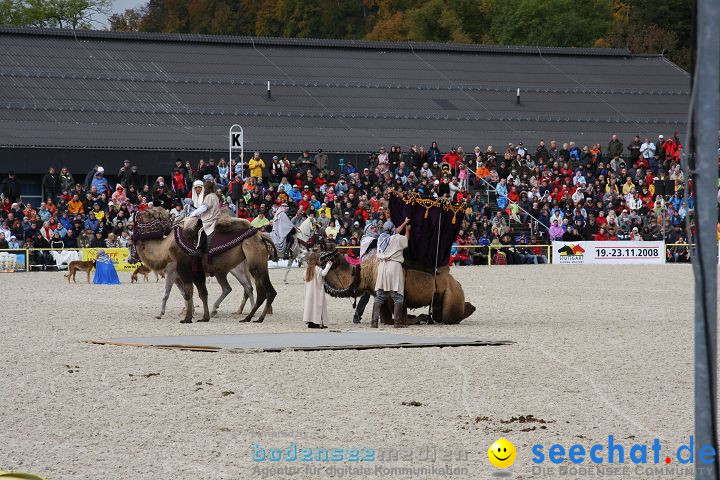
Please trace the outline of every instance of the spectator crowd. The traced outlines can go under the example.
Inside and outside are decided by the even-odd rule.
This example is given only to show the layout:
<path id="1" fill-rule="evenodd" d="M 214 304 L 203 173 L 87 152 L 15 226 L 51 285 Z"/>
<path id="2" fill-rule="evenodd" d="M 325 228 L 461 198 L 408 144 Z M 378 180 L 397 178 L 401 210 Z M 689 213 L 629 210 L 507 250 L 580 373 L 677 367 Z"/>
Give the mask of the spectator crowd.
<path id="1" fill-rule="evenodd" d="M 614 134 L 606 146 L 540 141 L 536 146 L 509 143 L 504 149 L 474 147 L 469 153 L 459 146 L 441 150 L 436 141 L 427 147 L 413 145 L 405 151 L 400 146 L 383 147 L 369 155 L 365 169 L 341 160 L 337 169 L 331 167 L 327 153 L 305 151 L 293 160 L 286 155 L 264 159 L 258 151 L 243 165 L 221 159 L 200 160 L 196 166 L 178 159 L 171 173 L 149 182 L 128 159 L 111 179 L 103 167 L 96 164 L 81 180 L 66 168 L 50 168 L 42 180 L 44 201 L 37 205 L 20 200 L 20 185 L 13 171 L 0 183 L 0 248 L 107 248 L 126 247 L 132 233 L 134 213 L 153 207 L 163 207 L 181 216 L 193 182 L 211 174 L 216 181 L 221 202 L 256 227 L 270 231 L 276 210 L 285 203 L 296 226 L 309 216 L 315 217 L 318 235 L 341 246 L 358 246 L 367 222 L 382 222 L 387 218 L 390 191 L 415 191 L 428 197 L 445 197 L 468 203 L 451 257 L 452 264 L 487 264 L 488 255 L 500 254 L 497 263 L 535 263 L 547 261 L 545 249 L 536 246 L 556 240 L 640 241 L 663 240 L 671 244 L 685 243 L 685 219 L 692 225 L 694 202 L 692 183 L 686 196 L 686 178 L 679 159 L 683 148 L 677 132 L 673 136 L 653 138 L 635 137 L 626 145 Z"/>

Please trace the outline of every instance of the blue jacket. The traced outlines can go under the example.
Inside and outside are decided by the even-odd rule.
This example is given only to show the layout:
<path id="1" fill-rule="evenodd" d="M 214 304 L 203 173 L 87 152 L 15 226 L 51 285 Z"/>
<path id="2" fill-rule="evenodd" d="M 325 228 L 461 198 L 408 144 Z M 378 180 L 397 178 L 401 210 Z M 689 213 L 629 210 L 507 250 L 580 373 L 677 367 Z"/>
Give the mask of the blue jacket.
<path id="1" fill-rule="evenodd" d="M 99 225 L 99 221 L 96 219 L 87 218 L 84 223 L 85 229 L 90 229 L 93 231 L 97 230 L 97 229 Z"/>
<path id="2" fill-rule="evenodd" d="M 109 188 L 107 179 L 104 177 L 100 178 L 94 177 L 91 183 L 91 187 L 96 187 L 98 193 L 100 194 L 105 193 L 109 193 Z"/>
<path id="3" fill-rule="evenodd" d="M 67 229 L 61 224 L 58 224 L 58 225 L 54 231 L 55 232 L 59 233 L 60 237 L 63 238 L 65 237 L 67 233 Z"/>
<path id="4" fill-rule="evenodd" d="M 65 229 L 71 229 L 73 225 L 73 221 L 69 218 L 61 217 L 59 221 L 60 225 L 61 223 Z"/>
<path id="5" fill-rule="evenodd" d="M 296 203 L 302 200 L 302 194 L 300 190 L 298 189 L 292 188 L 288 194 L 289 197 Z"/>

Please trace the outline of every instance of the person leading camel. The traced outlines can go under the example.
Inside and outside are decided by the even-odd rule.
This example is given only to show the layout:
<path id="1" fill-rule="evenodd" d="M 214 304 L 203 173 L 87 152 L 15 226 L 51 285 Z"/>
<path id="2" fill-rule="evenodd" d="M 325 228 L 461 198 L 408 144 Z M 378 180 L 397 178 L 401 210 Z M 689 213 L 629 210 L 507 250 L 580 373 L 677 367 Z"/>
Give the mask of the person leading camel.
<path id="1" fill-rule="evenodd" d="M 303 321 L 307 324 L 308 328 L 326 328 L 323 321 L 327 320 L 327 308 L 324 287 L 324 278 L 332 267 L 332 262 L 328 262 L 324 269 L 319 268 L 320 258 L 319 253 L 315 252 L 308 257 L 308 266 L 305 275 L 305 292 Z"/>
<path id="2" fill-rule="evenodd" d="M 383 232 L 379 237 L 376 257 L 379 261 L 375 288 L 376 294 L 372 315 L 371 326 L 377 329 L 382 305 L 387 299 L 389 295 L 392 299 L 394 304 L 394 328 L 400 328 L 404 327 L 402 322 L 404 298 L 404 275 L 402 264 L 404 260 L 403 251 L 409 245 L 410 229 L 410 219 L 406 218 L 404 222 L 393 233 L 394 225 L 390 220 L 383 225 Z M 404 229 L 406 234 L 401 235 Z"/>
<path id="3" fill-rule="evenodd" d="M 361 262 L 370 256 L 376 253 L 377 245 L 379 234 L 378 230 L 379 222 L 377 225 L 374 220 L 366 224 L 360 243 L 360 260 Z M 367 304 L 368 304 L 371 296 L 370 291 L 365 291 L 358 300 L 358 302 L 353 317 L 353 323 L 358 324 L 360 323 Z"/>
<path id="4" fill-rule="evenodd" d="M 205 175 L 202 192 L 198 180 L 193 185 L 193 202 L 196 208 L 188 217 L 200 217 L 200 223 L 197 228 L 198 232 L 202 227 L 202 232 L 199 233 L 197 242 L 195 256 L 201 256 L 207 249 L 208 240 L 214 231 L 216 222 L 220 215 L 220 202 L 215 191 L 215 183 L 211 175 Z"/>

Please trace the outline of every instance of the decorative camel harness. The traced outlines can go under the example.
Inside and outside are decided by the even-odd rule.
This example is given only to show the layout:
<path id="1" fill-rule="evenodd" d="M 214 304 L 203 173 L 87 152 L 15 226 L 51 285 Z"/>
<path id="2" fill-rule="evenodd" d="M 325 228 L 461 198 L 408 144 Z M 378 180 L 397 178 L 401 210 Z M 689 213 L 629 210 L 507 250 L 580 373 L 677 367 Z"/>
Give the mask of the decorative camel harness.
<path id="1" fill-rule="evenodd" d="M 360 283 L 360 275 L 361 265 L 351 267 L 353 268 L 352 274 L 353 278 L 351 283 L 348 287 L 339 289 L 332 287 L 326 282 L 324 282 L 324 291 L 333 297 L 340 298 L 344 298 L 353 297 L 354 301 L 353 304 L 353 308 L 356 308 L 357 292 L 357 288 Z M 338 253 L 337 251 L 321 252 L 320 259 L 320 265 L 324 268 L 329 260 Z"/>
<path id="2" fill-rule="evenodd" d="M 131 237 L 131 243 L 129 247 L 129 259 L 134 260 L 138 260 L 136 245 L 138 241 L 153 240 L 163 239 L 170 231 L 172 227 L 172 223 L 170 219 L 156 219 L 147 223 L 135 223 Z"/>

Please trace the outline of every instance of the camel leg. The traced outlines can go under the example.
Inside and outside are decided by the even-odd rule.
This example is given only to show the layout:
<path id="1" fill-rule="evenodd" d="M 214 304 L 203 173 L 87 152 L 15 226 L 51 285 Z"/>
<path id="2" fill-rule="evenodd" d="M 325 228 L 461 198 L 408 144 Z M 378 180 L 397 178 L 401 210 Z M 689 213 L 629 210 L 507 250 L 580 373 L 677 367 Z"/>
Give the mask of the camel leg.
<path id="1" fill-rule="evenodd" d="M 238 315 L 242 314 L 246 303 L 249 297 L 248 298 L 247 292 L 243 292 L 243 298 L 240 307 L 236 313 Z M 251 299 L 251 304 L 250 308 L 252 308 L 254 302 L 253 300 L 255 299 Z"/>
<path id="2" fill-rule="evenodd" d="M 178 288 L 182 293 L 184 288 L 178 273 L 177 274 L 176 262 L 171 262 L 166 267 L 167 276 L 164 276 L 165 280 L 164 294 L 161 305 L 161 313 L 155 317 L 160 320 L 165 313 L 167 301 L 172 290 L 173 285 L 177 285 Z"/>
<path id="3" fill-rule="evenodd" d="M 257 268 L 251 268 L 251 274 L 255 279 L 257 294 L 256 301 L 250 312 L 241 322 L 249 322 L 253 316 L 267 298 L 269 303 L 275 298 L 276 293 L 270 282 L 269 275 L 266 268 L 264 272 L 260 272 Z M 263 321 L 264 317 L 267 313 L 267 305 L 261 315 L 255 323 L 259 323 Z M 272 300 L 269 295 L 272 294 Z"/>
<path id="4" fill-rule="evenodd" d="M 249 297 L 250 300 L 251 309 L 255 302 L 253 288 L 247 268 L 247 260 L 239 266 L 234 268 L 230 272 L 239 282 L 243 286 L 244 293 L 242 302 L 237 314 L 241 314 Z"/>
<path id="5" fill-rule="evenodd" d="M 208 303 L 208 293 L 206 285 L 206 279 L 204 273 L 201 271 L 193 275 L 193 284 L 197 287 L 200 298 L 203 304 L 203 316 L 201 320 L 198 320 L 198 322 L 208 322 L 210 318 Z M 226 283 L 227 281 L 226 277 L 225 279 Z"/>
<path id="6" fill-rule="evenodd" d="M 185 318 L 179 323 L 192 323 L 192 317 L 194 308 L 193 305 L 193 284 L 189 282 L 187 283 L 183 283 L 181 289 L 185 302 Z"/>
<path id="7" fill-rule="evenodd" d="M 232 289 L 227 279 L 227 273 L 217 273 L 216 276 L 219 285 L 221 286 L 222 290 L 220 297 L 215 301 L 211 315 L 213 317 L 217 316 L 217 311 L 220 305 L 225 298 L 231 293 Z"/>
<path id="8" fill-rule="evenodd" d="M 295 251 L 291 250 L 289 257 L 285 275 L 284 278 L 284 283 L 286 284 L 288 283 L 287 279 L 292 267 L 292 263 L 293 263 L 296 257 L 294 252 Z"/>
<path id="9" fill-rule="evenodd" d="M 173 276 L 167 275 L 165 282 L 164 293 L 161 304 L 161 309 L 160 314 L 156 316 L 157 319 L 161 319 L 165 313 L 166 309 L 166 304 L 172 289 L 173 285 L 176 284 L 181 292 L 183 291 L 183 287 L 178 277 L 170 278 Z"/>
<path id="10" fill-rule="evenodd" d="M 269 275 L 266 269 L 264 273 L 264 291 L 266 298 L 266 302 L 265 307 L 259 318 L 254 322 L 258 323 L 262 323 L 265 317 L 268 313 L 272 311 L 272 304 L 277 294 L 276 290 L 275 290 L 270 281 Z"/>
<path id="11" fill-rule="evenodd" d="M 459 283 L 454 278 L 450 278 L 447 289 L 441 294 L 442 302 L 442 323 L 449 324 L 457 324 L 473 313 L 475 309 L 472 305 L 466 305 L 464 293 Z"/>

